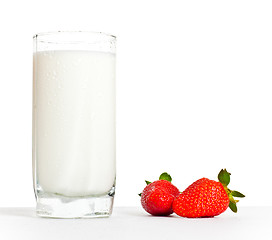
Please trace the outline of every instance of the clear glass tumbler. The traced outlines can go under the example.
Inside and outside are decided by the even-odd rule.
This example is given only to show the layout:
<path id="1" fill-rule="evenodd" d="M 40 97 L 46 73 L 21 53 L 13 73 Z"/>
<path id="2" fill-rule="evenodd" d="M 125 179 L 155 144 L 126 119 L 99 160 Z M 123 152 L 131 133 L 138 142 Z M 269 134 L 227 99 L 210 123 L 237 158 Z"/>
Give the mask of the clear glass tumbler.
<path id="1" fill-rule="evenodd" d="M 34 189 L 37 203 L 36 210 L 38 216 L 58 218 L 76 218 L 105 217 L 111 215 L 115 190 L 116 165 L 115 160 L 115 56 L 116 40 L 115 36 L 102 33 L 90 32 L 53 32 L 34 35 L 33 76 L 33 173 Z"/>

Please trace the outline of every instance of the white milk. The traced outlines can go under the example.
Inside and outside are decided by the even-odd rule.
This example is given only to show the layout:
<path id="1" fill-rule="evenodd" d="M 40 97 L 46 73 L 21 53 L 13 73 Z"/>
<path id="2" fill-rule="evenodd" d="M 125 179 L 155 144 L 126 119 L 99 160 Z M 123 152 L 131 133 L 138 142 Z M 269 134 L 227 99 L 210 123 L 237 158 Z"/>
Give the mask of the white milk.
<path id="1" fill-rule="evenodd" d="M 37 172 L 37 182 L 44 192 L 61 194 L 67 196 L 81 196 L 105 194 L 113 187 L 115 179 L 115 55 L 110 53 L 83 51 L 45 51 L 34 54 L 34 137 L 36 144 L 34 150 Z"/>

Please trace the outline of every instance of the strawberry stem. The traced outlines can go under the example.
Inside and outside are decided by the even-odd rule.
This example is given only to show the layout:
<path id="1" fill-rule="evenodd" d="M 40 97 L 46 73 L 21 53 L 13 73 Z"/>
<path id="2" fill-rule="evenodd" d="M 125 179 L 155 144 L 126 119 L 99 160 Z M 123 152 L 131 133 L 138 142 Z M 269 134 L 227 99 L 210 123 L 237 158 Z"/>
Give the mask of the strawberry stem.
<path id="1" fill-rule="evenodd" d="M 237 207 L 236 202 L 237 204 L 238 200 L 235 200 L 234 197 L 238 197 L 242 198 L 246 196 L 245 195 L 237 191 L 233 191 L 231 190 L 227 187 L 230 182 L 230 175 L 231 175 L 226 169 L 222 169 L 219 173 L 218 176 L 219 182 L 221 182 L 229 198 L 229 207 L 232 211 L 236 213 L 237 211 Z"/>

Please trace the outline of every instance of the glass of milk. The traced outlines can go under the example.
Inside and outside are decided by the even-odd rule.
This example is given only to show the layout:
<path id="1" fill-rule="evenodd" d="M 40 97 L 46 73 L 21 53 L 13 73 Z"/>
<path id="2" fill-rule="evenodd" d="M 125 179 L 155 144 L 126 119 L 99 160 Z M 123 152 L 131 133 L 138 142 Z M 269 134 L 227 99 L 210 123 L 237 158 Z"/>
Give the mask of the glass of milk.
<path id="1" fill-rule="evenodd" d="M 33 173 L 34 189 L 37 203 L 36 210 L 38 216 L 57 218 L 77 218 L 104 217 L 111 216 L 115 187 L 116 168 L 115 159 L 115 57 L 116 37 L 108 34 L 92 32 L 53 32 L 34 35 L 33 76 Z"/>

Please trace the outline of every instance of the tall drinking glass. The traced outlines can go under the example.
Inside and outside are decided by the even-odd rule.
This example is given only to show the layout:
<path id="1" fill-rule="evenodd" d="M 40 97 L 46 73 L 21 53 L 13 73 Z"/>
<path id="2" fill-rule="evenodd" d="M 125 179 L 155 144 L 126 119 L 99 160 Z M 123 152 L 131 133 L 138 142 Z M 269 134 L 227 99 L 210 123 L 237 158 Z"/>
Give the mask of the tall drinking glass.
<path id="1" fill-rule="evenodd" d="M 36 208 L 37 215 L 46 217 L 67 218 L 102 217 L 109 216 L 112 210 L 115 187 L 116 166 L 115 161 L 115 50 L 116 38 L 109 34 L 90 32 L 53 32 L 34 35 L 33 82 L 33 173 L 34 189 L 37 203 Z"/>

